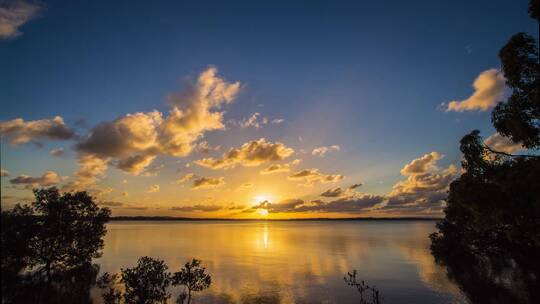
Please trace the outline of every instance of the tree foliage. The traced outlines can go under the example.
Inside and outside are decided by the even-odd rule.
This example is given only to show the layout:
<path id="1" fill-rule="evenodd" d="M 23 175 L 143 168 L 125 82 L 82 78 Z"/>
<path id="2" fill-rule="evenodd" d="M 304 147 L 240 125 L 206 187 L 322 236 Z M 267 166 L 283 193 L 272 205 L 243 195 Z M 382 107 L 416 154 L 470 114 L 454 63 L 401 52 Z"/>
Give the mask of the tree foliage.
<path id="1" fill-rule="evenodd" d="M 170 274 L 167 270 L 168 268 L 164 261 L 145 256 L 140 258 L 139 259 L 135 267 L 121 270 L 121 277 L 125 287 L 125 295 L 124 293 L 125 302 L 131 304 L 141 304 L 164 303 L 170 297 L 170 293 L 167 290 L 171 283 Z"/>
<path id="2" fill-rule="evenodd" d="M 186 263 L 184 267 L 178 272 L 174 273 L 173 278 L 172 276 L 173 285 L 184 285 L 187 289 L 187 295 L 180 294 L 181 300 L 176 301 L 183 304 L 184 298 L 187 300 L 187 304 L 190 304 L 192 299 L 192 293 L 201 291 L 208 288 L 211 284 L 211 276 L 205 272 L 205 268 L 200 266 L 202 261 L 194 259 L 190 262 Z"/>
<path id="3" fill-rule="evenodd" d="M 431 249 L 437 261 L 446 265 L 449 274 L 474 303 L 540 303 L 538 288 L 540 281 L 540 264 L 538 260 L 540 253 L 540 158 L 536 155 L 513 155 L 496 151 L 485 145 L 479 131 L 475 130 L 463 137 L 459 145 L 463 156 L 462 166 L 465 171 L 459 178 L 451 183 L 445 211 L 445 218 L 437 224 L 438 231 L 430 236 L 432 241 Z M 501 49 L 500 56 L 507 84 L 513 91 L 506 103 L 499 103 L 492 113 L 493 124 L 499 133 L 528 148 L 540 148 L 540 112 L 538 48 L 535 39 L 525 33 L 518 33 Z M 530 15 L 538 20 L 538 1 L 531 1 L 529 7 Z"/>
<path id="4" fill-rule="evenodd" d="M 93 258 L 100 257 L 103 246 L 103 237 L 106 232 L 105 223 L 109 220 L 110 210 L 98 207 L 87 192 L 61 193 L 55 188 L 34 190 L 35 201 L 29 205 L 17 205 L 11 210 L 2 211 L 2 230 L 1 234 L 2 248 L 2 290 L 4 302 L 25 303 L 68 303 L 72 302 L 83 303 L 89 301 L 89 289 L 94 284 L 99 268 L 91 263 Z"/>

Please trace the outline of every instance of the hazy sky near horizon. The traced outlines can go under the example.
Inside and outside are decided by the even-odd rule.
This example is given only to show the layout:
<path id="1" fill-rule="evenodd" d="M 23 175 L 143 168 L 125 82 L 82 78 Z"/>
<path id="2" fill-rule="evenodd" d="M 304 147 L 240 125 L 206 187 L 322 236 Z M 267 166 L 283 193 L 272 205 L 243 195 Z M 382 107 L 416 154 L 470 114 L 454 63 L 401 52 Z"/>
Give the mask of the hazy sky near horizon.
<path id="1" fill-rule="evenodd" d="M 212 217 L 285 217 L 439 215 L 449 182 L 459 174 L 459 138 L 477 128 L 490 144 L 511 153 L 520 149 L 496 134 L 490 123 L 491 108 L 507 96 L 497 52 L 514 33 L 526 32 L 538 37 L 538 24 L 527 15 L 527 1 L 274 1 L 266 3 L 247 1 L 44 1 L 9 1 L 0 3 L 0 110 L 2 209 L 32 198 L 31 187 L 56 186 L 65 191 L 87 189 L 116 215 L 162 215 Z"/>

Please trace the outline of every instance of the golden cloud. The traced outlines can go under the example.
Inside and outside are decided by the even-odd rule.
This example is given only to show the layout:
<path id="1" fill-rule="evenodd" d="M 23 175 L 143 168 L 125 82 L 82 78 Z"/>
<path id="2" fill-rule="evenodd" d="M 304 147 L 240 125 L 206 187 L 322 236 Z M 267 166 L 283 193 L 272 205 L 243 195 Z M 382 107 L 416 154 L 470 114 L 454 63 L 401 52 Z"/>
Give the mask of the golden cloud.
<path id="1" fill-rule="evenodd" d="M 258 140 L 254 140 L 244 144 L 239 148 L 232 148 L 219 159 L 211 158 L 206 158 L 195 161 L 195 163 L 201 166 L 213 169 L 227 169 L 235 167 L 236 165 L 249 166 L 257 166 L 266 162 L 283 160 L 293 154 L 294 150 L 279 142 L 274 143 L 270 142 L 267 142 L 265 138 L 261 138 Z"/>

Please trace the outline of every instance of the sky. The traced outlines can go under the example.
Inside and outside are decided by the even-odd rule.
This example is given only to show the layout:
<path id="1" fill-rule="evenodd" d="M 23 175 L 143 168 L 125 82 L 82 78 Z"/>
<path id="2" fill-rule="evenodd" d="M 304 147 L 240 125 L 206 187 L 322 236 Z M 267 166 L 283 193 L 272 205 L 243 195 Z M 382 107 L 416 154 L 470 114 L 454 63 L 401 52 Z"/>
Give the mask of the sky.
<path id="1" fill-rule="evenodd" d="M 113 215 L 154 215 L 233 218 L 286 218 L 376 216 L 441 216 L 449 183 L 460 174 L 459 138 L 474 129 L 479 129 L 489 145 L 511 153 L 522 149 L 496 133 L 490 122 L 490 110 L 508 95 L 497 52 L 514 33 L 526 32 L 538 37 L 538 26 L 527 14 L 527 1 L 274 1 L 266 3 L 247 1 L 0 1 L 0 64 L 1 208 L 32 200 L 32 188 L 56 186 L 63 191 L 89 191 L 100 205 L 111 208 Z"/>

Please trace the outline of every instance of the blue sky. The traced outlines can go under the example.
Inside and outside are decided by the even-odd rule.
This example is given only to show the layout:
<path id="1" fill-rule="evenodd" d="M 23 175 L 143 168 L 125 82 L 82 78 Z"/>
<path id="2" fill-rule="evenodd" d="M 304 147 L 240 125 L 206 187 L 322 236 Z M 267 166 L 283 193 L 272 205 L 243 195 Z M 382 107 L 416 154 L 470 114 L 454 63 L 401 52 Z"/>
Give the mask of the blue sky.
<path id="1" fill-rule="evenodd" d="M 399 172 L 405 164 L 433 151 L 445 156 L 437 162 L 440 169 L 459 162 L 458 140 L 471 129 L 480 129 L 485 138 L 494 133 L 490 123 L 490 111 L 447 112 L 438 108 L 440 104 L 468 98 L 473 92 L 472 83 L 482 71 L 499 67 L 498 51 L 515 32 L 524 31 L 538 37 L 538 26 L 527 14 L 527 1 L 298 1 L 246 2 L 128 1 L 48 1 L 40 4 L 40 12 L 19 27 L 20 35 L 0 40 L 0 120 L 9 121 L 18 118 L 31 121 L 61 116 L 69 127 L 86 137 L 92 127 L 103 121 L 112 121 L 129 113 L 153 111 L 169 112 L 166 95 L 183 88 L 186 77 L 195 81 L 200 73 L 212 66 L 217 68 L 219 77 L 231 83 L 237 81 L 242 85 L 232 104 L 227 105 L 223 118 L 227 130 L 205 132 L 203 138 L 212 146 L 223 146 L 213 157 L 217 157 L 230 148 L 263 137 L 272 142 L 281 142 L 295 150 L 294 157 L 303 159 L 299 169 L 314 168 L 346 176 L 341 187 L 357 182 L 363 183 L 362 192 L 385 196 L 404 176 Z M 71 179 L 78 166 L 74 141 L 44 141 L 41 149 L 32 144 L 14 145 L 2 140 L 2 167 L 13 176 L 2 178 L 2 192 L 17 197 L 28 196 L 28 190 L 14 189 L 8 179 L 18 175 L 39 176 L 49 169 Z M 172 167 L 202 158 L 195 153 L 179 158 L 160 154 L 153 164 L 163 164 L 166 168 L 152 181 L 139 176 L 134 183 L 160 185 L 179 176 Z M 285 122 L 256 128 L 243 128 L 226 123 L 247 118 L 256 112 L 269 119 L 283 118 Z M 180 195 L 187 201 L 175 201 L 179 194 L 174 192 L 168 196 L 147 199 L 152 202 L 162 200 L 164 205 L 185 205 L 194 200 L 201 200 L 208 194 Z M 116 189 L 124 173 L 110 167 L 100 185 Z M 339 145 L 340 149 L 321 158 L 309 154 L 314 147 Z M 325 184 L 298 191 L 311 199 L 324 188 L 339 186 Z M 267 185 L 244 196 L 230 196 L 235 203 L 245 204 L 248 197 L 271 187 Z M 63 147 L 69 154 L 63 158 L 51 157 L 48 150 Z M 280 199 L 293 198 L 293 191 L 288 188 L 278 195 Z M 197 167 L 195 174 L 205 176 L 216 172 Z M 254 168 L 238 166 L 235 170 L 242 172 Z M 299 150 L 306 150 L 309 157 L 300 157 Z M 229 169 L 220 175 L 238 175 Z M 212 204 L 222 203 L 214 193 Z M 134 197 L 130 195 L 129 204 L 139 204 Z M 75 124 L 83 118 L 86 128 Z M 119 195 L 108 200 L 120 200 Z"/>

